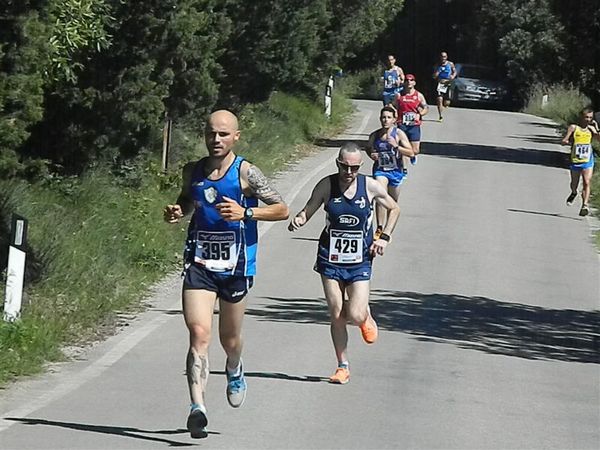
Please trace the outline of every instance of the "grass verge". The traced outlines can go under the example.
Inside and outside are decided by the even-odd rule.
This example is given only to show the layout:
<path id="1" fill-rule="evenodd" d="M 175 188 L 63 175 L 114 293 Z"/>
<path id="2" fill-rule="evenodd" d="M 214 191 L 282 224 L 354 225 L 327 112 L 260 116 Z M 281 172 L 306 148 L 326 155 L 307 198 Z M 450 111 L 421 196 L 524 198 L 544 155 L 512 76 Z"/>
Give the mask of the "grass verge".
<path id="1" fill-rule="evenodd" d="M 81 344 L 100 337 L 114 329 L 119 312 L 136 309 L 151 285 L 180 267 L 185 225 L 172 227 L 162 221 L 162 208 L 177 197 L 182 164 L 205 154 L 201 136 L 177 129 L 174 135 L 174 150 L 170 160 L 173 168 L 167 176 L 161 173 L 157 157 L 149 155 L 116 171 L 98 168 L 80 177 L 66 178 L 53 176 L 32 184 L 15 180 L 0 180 L 0 214 L 3 230 L 8 230 L 11 213 L 17 213 L 29 219 L 29 245 L 26 284 L 21 319 L 14 323 L 0 322 L 0 386 L 20 376 L 41 372 L 46 362 L 64 359 L 61 349 L 66 344 Z M 236 151 L 255 163 L 267 174 L 274 173 L 299 156 L 299 149 L 308 148 L 311 141 L 318 137 L 329 137 L 340 131 L 353 108 L 347 94 L 350 82 L 335 89 L 332 120 L 325 119 L 320 101 L 277 92 L 266 103 L 245 106 L 241 114 L 242 139 Z M 0 277 L 0 293 L 4 300 L 5 270 Z M 5 248 L 6 236 L 1 244 Z"/>

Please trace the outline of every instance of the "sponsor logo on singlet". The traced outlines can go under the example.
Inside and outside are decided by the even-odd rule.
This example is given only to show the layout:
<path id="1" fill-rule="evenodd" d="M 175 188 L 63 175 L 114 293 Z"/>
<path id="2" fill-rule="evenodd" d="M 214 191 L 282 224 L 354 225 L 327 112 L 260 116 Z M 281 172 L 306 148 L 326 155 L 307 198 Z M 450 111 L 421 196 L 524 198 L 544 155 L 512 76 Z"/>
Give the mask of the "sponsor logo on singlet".
<path id="1" fill-rule="evenodd" d="M 339 218 L 339 223 L 351 226 L 355 226 L 359 223 L 359 219 L 356 217 L 352 215 L 341 215 Z"/>

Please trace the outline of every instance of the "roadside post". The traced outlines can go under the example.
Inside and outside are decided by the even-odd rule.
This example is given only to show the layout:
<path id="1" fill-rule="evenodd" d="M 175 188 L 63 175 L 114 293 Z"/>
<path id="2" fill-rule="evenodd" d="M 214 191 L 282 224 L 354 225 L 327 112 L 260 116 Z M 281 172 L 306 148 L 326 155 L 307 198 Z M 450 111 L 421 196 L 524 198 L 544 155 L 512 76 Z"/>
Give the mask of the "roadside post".
<path id="1" fill-rule="evenodd" d="M 325 114 L 328 119 L 331 117 L 332 97 L 333 86 L 334 86 L 333 76 L 330 76 L 327 84 L 325 90 Z"/>
<path id="2" fill-rule="evenodd" d="M 172 121 L 167 115 L 165 118 L 165 123 L 163 129 L 163 135 L 162 158 L 162 169 L 163 173 L 167 173 L 168 163 L 168 158 L 171 140 L 172 125 Z"/>
<path id="3" fill-rule="evenodd" d="M 28 220 L 13 213 L 11 224 L 11 231 L 6 282 L 6 287 L 3 319 L 7 322 L 13 322 L 19 319 L 21 313 L 22 297 L 25 268 L 26 254 L 25 250 L 27 233 Z"/>
<path id="4" fill-rule="evenodd" d="M 544 94 L 542 97 L 541 108 L 544 109 L 546 108 L 548 104 L 549 98 L 548 94 Z"/>

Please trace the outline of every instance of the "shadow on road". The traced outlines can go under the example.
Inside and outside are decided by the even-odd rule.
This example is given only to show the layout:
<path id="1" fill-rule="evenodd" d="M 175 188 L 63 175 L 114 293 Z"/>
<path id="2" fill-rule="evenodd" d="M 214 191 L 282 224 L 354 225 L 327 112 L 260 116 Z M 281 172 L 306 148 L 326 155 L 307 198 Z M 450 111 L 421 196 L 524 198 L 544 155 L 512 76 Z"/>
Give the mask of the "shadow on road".
<path id="1" fill-rule="evenodd" d="M 576 217 L 566 216 L 562 214 L 556 213 L 551 213 L 536 211 L 526 210 L 520 209 L 508 208 L 507 211 L 512 212 L 528 214 L 535 215 L 539 215 L 559 218 L 572 220 L 577 221 L 581 221 L 584 219 L 580 217 Z"/>
<path id="2" fill-rule="evenodd" d="M 470 297 L 452 294 L 426 294 L 385 290 L 373 290 L 371 294 L 371 308 L 380 328 L 385 330 L 402 332 L 418 336 L 420 340 L 454 344 L 458 347 L 519 358 L 555 360 L 600 364 L 600 311 L 556 310 L 529 305 L 505 302 L 478 296 Z M 247 314 L 266 320 L 325 324 L 329 322 L 326 305 L 322 299 L 265 297 L 270 302 L 261 309 L 248 309 Z"/>
<path id="3" fill-rule="evenodd" d="M 291 375 L 279 372 L 244 372 L 245 377 L 255 378 L 278 379 L 289 381 L 312 382 L 327 382 L 330 380 L 325 377 L 306 375 L 308 376 L 301 376 Z M 224 371 L 210 371 L 210 374 L 226 376 Z"/>
<path id="4" fill-rule="evenodd" d="M 81 431 L 114 435 L 143 440 L 168 444 L 173 447 L 192 446 L 197 445 L 192 443 L 174 441 L 164 438 L 149 436 L 144 436 L 143 434 L 165 435 L 188 434 L 187 430 L 182 428 L 173 430 L 146 430 L 130 427 L 107 426 L 68 422 L 54 421 L 45 419 L 27 418 L 16 418 L 10 417 L 5 419 L 22 423 L 26 425 L 41 425 L 57 427 Z M 221 433 L 209 431 L 208 434 L 219 434 Z"/>
<path id="5" fill-rule="evenodd" d="M 518 140 L 544 144 L 559 144 L 561 137 L 555 136 L 541 135 L 527 135 L 526 136 L 520 135 L 513 135 L 507 137 Z"/>
<path id="6" fill-rule="evenodd" d="M 340 148 L 343 144 L 352 142 L 356 144 L 362 148 L 366 148 L 368 141 L 368 136 L 364 139 L 317 139 L 314 145 L 321 147 L 336 148 Z"/>
<path id="7" fill-rule="evenodd" d="M 537 165 L 560 168 L 567 168 L 569 164 L 569 154 L 564 152 L 541 150 L 529 148 L 511 148 L 481 145 L 449 143 L 422 142 L 421 147 L 422 153 L 432 155 L 452 158 L 472 160 L 478 160 Z"/>
<path id="8" fill-rule="evenodd" d="M 289 321 L 303 323 L 329 323 L 329 316 L 324 298 L 317 299 L 297 298 L 267 297 L 261 297 L 268 300 L 269 304 L 260 309 L 247 307 L 246 315 L 254 316 L 265 320 L 280 321 Z"/>
<path id="9" fill-rule="evenodd" d="M 523 121 L 525 122 L 520 122 L 520 124 L 531 125 L 539 127 L 547 128 L 556 130 L 560 130 L 560 126 L 556 124 L 543 122 L 535 121 Z"/>
<path id="10" fill-rule="evenodd" d="M 560 168 L 569 168 L 569 153 L 560 151 L 542 150 L 531 148 L 512 148 L 482 145 L 451 143 L 421 142 L 421 152 L 426 155 L 431 155 L 461 159 L 537 165 Z M 319 139 L 316 144 L 321 147 L 340 148 L 344 143 L 353 142 L 365 150 L 368 140 L 344 139 Z M 511 136 L 512 138 L 531 141 L 537 143 L 556 143 L 558 139 L 545 136 Z"/>

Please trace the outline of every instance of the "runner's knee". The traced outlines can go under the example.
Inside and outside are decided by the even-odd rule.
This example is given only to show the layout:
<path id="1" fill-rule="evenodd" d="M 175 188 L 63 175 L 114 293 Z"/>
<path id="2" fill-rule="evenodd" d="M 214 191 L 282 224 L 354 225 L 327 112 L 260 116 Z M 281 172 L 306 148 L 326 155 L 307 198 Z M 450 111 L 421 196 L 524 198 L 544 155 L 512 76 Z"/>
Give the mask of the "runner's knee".
<path id="1" fill-rule="evenodd" d="M 199 324 L 188 324 L 188 328 L 190 335 L 190 346 L 196 350 L 201 352 L 207 349 L 210 343 L 211 335 L 211 330 L 203 325 Z"/>
<path id="2" fill-rule="evenodd" d="M 367 312 L 366 308 L 362 307 L 350 306 L 347 311 L 347 320 L 351 323 L 357 325 L 363 324 L 367 318 Z"/>

